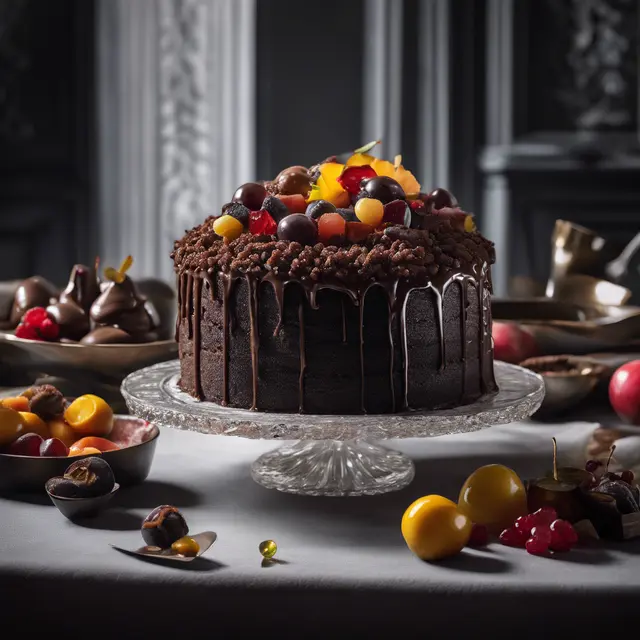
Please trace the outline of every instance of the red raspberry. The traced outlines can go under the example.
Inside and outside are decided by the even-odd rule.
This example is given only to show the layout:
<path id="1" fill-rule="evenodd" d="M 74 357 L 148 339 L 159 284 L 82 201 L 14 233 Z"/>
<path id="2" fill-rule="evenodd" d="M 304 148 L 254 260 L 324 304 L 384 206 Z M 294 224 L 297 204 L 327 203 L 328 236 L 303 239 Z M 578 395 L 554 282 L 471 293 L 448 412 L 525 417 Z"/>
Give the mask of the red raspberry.
<path id="1" fill-rule="evenodd" d="M 45 340 L 53 341 L 57 339 L 59 334 L 59 326 L 55 321 L 50 318 L 46 318 L 41 324 L 38 330 L 41 337 Z"/>
<path id="2" fill-rule="evenodd" d="M 529 538 L 529 534 L 513 527 L 508 529 L 503 530 L 499 537 L 501 543 L 508 546 L 524 548 L 528 538 Z"/>
<path id="3" fill-rule="evenodd" d="M 361 166 L 347 166 L 343 172 L 336 180 L 349 194 L 358 194 L 360 190 L 360 184 L 363 179 L 376 177 L 377 175 L 374 169 L 368 165 Z"/>
<path id="4" fill-rule="evenodd" d="M 21 321 L 23 324 L 38 327 L 42 324 L 43 321 L 50 317 L 49 316 L 45 308 L 41 307 L 35 307 L 25 312 L 23 316 Z"/>
<path id="5" fill-rule="evenodd" d="M 574 528 L 568 521 L 558 519 L 551 523 L 550 528 L 551 531 L 556 533 L 571 546 L 573 546 L 578 543 L 578 535 Z"/>
<path id="6" fill-rule="evenodd" d="M 489 537 L 488 529 L 485 525 L 474 523 L 471 532 L 468 544 L 468 546 L 475 547 L 485 546 L 488 543 Z"/>
<path id="7" fill-rule="evenodd" d="M 37 330 L 34 326 L 20 323 L 15 331 L 15 336 L 19 338 L 30 340 L 42 340 Z"/>
<path id="8" fill-rule="evenodd" d="M 277 224 L 271 215 L 265 210 L 250 212 L 249 221 L 249 230 L 252 235 L 274 235 L 277 230 Z"/>

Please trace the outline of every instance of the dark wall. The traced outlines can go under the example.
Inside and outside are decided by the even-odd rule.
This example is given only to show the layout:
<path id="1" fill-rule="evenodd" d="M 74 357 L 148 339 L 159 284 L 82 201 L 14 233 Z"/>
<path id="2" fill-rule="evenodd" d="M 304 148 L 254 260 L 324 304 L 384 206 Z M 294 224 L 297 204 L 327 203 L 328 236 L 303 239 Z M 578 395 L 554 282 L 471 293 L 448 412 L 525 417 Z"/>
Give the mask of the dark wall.
<path id="1" fill-rule="evenodd" d="M 62 284 L 67 279 L 69 270 L 76 261 L 92 261 L 95 250 L 93 207 L 93 0 L 6 0 L 0 4 L 0 279 L 14 279 L 42 272 Z"/>
<path id="2" fill-rule="evenodd" d="M 362 63 L 364 29 L 362 0 L 326 0 L 320 3 L 297 0 L 260 0 L 257 4 L 257 74 L 257 173 L 263 179 L 274 177 L 281 169 L 294 164 L 312 165 L 330 155 L 346 152 L 363 144 L 361 137 L 362 89 L 363 84 Z"/>

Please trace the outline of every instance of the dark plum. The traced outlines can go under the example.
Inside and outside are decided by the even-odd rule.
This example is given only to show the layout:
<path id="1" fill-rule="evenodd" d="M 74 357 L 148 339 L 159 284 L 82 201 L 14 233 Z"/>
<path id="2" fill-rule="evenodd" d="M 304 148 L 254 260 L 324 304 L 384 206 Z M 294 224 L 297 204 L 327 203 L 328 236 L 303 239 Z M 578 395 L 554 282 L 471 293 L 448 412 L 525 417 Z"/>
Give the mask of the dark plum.
<path id="1" fill-rule="evenodd" d="M 278 225 L 277 232 L 278 239 L 289 242 L 297 242 L 303 245 L 312 245 L 316 243 L 318 235 L 317 226 L 315 222 L 304 214 L 298 213 L 289 215 L 281 220 Z"/>

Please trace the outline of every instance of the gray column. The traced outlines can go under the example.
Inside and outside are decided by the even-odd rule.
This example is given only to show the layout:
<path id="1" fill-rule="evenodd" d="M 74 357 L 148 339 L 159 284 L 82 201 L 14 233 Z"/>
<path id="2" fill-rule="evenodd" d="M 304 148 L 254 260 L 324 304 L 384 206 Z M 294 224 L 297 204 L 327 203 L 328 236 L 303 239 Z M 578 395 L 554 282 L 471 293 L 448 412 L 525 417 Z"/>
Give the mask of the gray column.
<path id="1" fill-rule="evenodd" d="M 134 275 L 173 277 L 169 254 L 176 239 L 227 201 L 238 184 L 254 178 L 255 0 L 99 0 L 98 19 L 99 48 L 98 69 L 100 208 L 101 250 L 104 262 L 116 264 L 128 253 L 135 257 Z"/>

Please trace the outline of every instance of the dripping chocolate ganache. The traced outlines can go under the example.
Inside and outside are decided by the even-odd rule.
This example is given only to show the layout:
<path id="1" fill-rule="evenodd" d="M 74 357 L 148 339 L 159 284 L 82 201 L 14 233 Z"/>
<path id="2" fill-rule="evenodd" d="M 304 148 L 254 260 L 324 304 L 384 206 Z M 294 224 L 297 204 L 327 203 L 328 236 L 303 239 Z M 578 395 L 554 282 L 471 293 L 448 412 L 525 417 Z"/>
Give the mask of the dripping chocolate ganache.
<path id="1" fill-rule="evenodd" d="M 389 413 L 419 409 L 448 408 L 470 403 L 497 389 L 493 373 L 490 303 L 490 268 L 495 258 L 493 244 L 476 231 L 470 215 L 461 211 L 452 195 L 441 189 L 424 195 L 411 174 L 398 163 L 342 164 L 332 158 L 310 169 L 291 167 L 269 183 L 243 185 L 219 216 L 211 216 L 176 242 L 173 257 L 178 278 L 179 306 L 176 333 L 180 351 L 181 388 L 195 397 L 233 407 L 267 411 L 331 414 Z M 384 178 L 381 189 L 366 183 L 377 175 Z M 367 149 L 351 156 L 368 158 Z M 365 199 L 377 202 L 359 205 Z"/>

